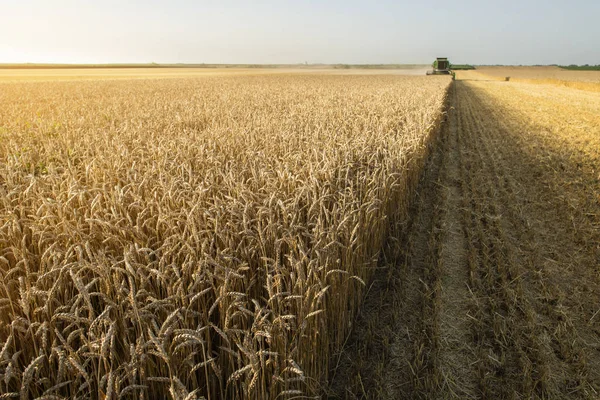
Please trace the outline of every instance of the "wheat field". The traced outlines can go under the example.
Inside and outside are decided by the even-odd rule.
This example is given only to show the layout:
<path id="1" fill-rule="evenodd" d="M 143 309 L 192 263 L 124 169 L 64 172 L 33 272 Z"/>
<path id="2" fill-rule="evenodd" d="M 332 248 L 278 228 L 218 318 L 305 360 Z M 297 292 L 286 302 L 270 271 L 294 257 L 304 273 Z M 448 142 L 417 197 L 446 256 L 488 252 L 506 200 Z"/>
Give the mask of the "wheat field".
<path id="1" fill-rule="evenodd" d="M 321 395 L 335 360 L 351 329 L 360 302 L 375 269 L 390 221 L 404 218 L 431 143 L 442 121 L 449 77 L 353 76 L 290 74 L 263 75 L 247 74 L 167 79 L 0 82 L 0 398 L 43 399 L 81 398 L 278 399 Z"/>

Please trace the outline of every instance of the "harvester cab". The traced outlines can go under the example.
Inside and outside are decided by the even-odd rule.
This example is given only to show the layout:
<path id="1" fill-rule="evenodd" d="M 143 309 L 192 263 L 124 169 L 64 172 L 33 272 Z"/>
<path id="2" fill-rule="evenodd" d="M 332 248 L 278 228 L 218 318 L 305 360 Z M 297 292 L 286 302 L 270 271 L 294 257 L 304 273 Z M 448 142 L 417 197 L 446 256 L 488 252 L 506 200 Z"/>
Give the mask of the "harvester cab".
<path id="1" fill-rule="evenodd" d="M 455 73 L 451 69 L 451 65 L 448 58 L 442 57 L 438 57 L 432 64 L 434 70 L 427 71 L 427 75 L 452 75 L 454 80 Z"/>

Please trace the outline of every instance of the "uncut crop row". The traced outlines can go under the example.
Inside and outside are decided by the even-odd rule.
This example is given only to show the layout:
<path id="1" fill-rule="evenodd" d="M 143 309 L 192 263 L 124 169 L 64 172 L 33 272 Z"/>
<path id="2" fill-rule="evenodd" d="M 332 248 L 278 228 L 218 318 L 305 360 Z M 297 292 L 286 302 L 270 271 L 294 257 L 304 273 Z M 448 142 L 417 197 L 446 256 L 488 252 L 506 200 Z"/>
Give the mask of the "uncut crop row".
<path id="1" fill-rule="evenodd" d="M 0 92 L 0 393 L 20 398 L 83 398 L 285 398 L 300 394 L 317 395 L 326 386 L 331 364 L 349 332 L 365 288 L 371 278 L 391 219 L 403 218 L 430 143 L 441 122 L 449 79 L 444 77 L 278 75 L 153 80 L 5 83 Z"/>

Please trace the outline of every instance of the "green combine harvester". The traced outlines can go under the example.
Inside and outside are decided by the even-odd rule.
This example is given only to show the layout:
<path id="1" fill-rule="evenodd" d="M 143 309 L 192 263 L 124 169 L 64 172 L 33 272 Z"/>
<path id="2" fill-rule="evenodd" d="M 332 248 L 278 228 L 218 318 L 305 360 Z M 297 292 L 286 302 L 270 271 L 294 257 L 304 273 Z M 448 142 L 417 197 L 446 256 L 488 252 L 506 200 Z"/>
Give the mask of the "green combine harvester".
<path id="1" fill-rule="evenodd" d="M 434 70 L 427 71 L 426 75 L 452 75 L 453 79 L 455 78 L 455 73 L 451 69 L 451 65 L 448 58 L 442 57 L 438 57 L 432 64 Z"/>

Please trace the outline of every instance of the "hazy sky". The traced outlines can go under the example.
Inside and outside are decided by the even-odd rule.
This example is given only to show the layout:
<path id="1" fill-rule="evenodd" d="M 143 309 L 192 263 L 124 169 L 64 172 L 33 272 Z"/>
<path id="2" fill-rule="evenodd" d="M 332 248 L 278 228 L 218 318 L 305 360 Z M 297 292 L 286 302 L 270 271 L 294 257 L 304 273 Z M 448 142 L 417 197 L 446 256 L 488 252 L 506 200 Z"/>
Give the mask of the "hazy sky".
<path id="1" fill-rule="evenodd" d="M 251 1 L 153 0 L 0 0 L 0 62 L 108 63 L 112 62 L 215 63 L 430 63 L 435 56 L 447 56 L 456 63 L 497 64 L 600 63 L 600 0 L 499 1 L 475 0 L 316 1 L 260 0 Z"/>

